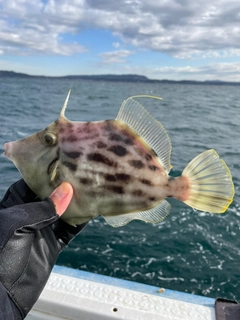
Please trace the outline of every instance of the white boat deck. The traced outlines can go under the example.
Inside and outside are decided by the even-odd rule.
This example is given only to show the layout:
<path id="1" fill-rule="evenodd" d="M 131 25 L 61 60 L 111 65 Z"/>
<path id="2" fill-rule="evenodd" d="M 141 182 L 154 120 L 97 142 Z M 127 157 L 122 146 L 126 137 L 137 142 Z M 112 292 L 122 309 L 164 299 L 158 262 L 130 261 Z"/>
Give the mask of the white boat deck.
<path id="1" fill-rule="evenodd" d="M 39 299 L 27 317 L 26 320 L 57 320 L 61 319 L 82 320 L 107 320 L 114 319 L 153 320 L 215 320 L 214 299 L 188 294 L 138 283 L 90 273 L 63 267 L 55 266 L 47 284 Z"/>

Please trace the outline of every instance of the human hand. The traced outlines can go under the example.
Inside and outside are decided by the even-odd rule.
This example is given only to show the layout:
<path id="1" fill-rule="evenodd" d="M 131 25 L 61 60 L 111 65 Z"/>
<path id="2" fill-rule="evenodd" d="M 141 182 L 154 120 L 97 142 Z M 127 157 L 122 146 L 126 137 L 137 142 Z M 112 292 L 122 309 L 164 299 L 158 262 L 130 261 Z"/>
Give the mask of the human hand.
<path id="1" fill-rule="evenodd" d="M 30 310 L 38 298 L 46 283 L 58 256 L 62 249 L 66 245 L 84 228 L 85 224 L 75 227 L 71 226 L 58 218 L 63 214 L 71 200 L 73 193 L 73 189 L 69 183 L 64 182 L 52 193 L 50 197 L 40 201 L 28 187 L 22 179 L 9 188 L 0 205 L 4 209 L 0 210 L 0 281 L 8 294 L 13 311 L 16 319 L 23 319 Z"/>
<path id="2" fill-rule="evenodd" d="M 4 197 L 0 203 L 0 209 L 12 207 L 12 206 L 27 203 L 41 201 L 36 195 L 27 185 L 23 179 L 21 179 L 15 183 L 9 188 Z M 56 212 L 60 217 L 64 213 L 67 207 L 71 200 L 73 193 L 72 187 L 69 183 L 63 182 L 61 185 L 61 189 L 56 189 L 49 197 L 53 202 L 56 208 Z"/>

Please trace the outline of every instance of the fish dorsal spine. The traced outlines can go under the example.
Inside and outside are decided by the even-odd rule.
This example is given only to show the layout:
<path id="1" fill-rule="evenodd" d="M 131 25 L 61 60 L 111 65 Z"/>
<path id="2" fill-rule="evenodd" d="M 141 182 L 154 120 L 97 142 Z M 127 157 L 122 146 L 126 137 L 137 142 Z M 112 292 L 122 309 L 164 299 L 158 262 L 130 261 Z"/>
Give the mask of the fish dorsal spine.
<path id="1" fill-rule="evenodd" d="M 66 118 L 65 115 L 65 111 L 67 107 L 68 102 L 71 92 L 71 88 L 68 92 L 67 96 L 63 105 L 62 109 L 60 113 L 60 118 Z"/>
<path id="2" fill-rule="evenodd" d="M 160 122 L 153 118 L 149 112 L 137 101 L 133 98 L 147 97 L 152 98 L 162 99 L 157 97 L 151 96 L 141 96 L 137 96 L 131 97 L 123 101 L 116 119 L 121 121 L 126 124 L 140 136 L 154 151 L 157 155 L 163 167 L 168 174 L 172 167 L 170 162 L 171 148 L 172 150 L 171 142 L 166 130 Z"/>

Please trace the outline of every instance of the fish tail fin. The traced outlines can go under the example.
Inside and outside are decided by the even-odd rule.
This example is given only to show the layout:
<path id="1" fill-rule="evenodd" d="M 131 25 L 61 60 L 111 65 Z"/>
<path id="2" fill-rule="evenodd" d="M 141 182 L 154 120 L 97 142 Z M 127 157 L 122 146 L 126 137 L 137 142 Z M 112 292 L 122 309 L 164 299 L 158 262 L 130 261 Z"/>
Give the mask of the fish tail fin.
<path id="1" fill-rule="evenodd" d="M 185 203 L 195 209 L 213 213 L 224 213 L 233 200 L 234 194 L 234 185 L 233 185 L 231 173 L 225 162 L 221 159 L 219 157 L 215 150 L 211 149 L 202 153 L 196 157 L 187 165 L 182 174 L 182 176 L 187 177 L 189 184 L 189 195 L 187 199 L 183 201 Z"/>

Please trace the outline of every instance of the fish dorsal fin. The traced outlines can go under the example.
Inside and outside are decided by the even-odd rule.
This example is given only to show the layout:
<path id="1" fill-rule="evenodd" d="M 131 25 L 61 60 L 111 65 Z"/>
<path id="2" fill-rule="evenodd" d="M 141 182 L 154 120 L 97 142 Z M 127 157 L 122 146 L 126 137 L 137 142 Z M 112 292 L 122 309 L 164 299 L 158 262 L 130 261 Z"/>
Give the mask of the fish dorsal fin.
<path id="1" fill-rule="evenodd" d="M 172 167 L 170 162 L 171 148 L 171 142 L 166 130 L 160 122 L 153 118 L 153 116 L 137 101 L 131 97 L 125 100 L 124 100 L 122 104 L 116 119 L 121 121 L 128 125 L 134 131 L 154 150 L 167 173 L 169 173 Z M 140 95 L 135 98 L 141 97 Z M 156 96 L 151 98 L 157 98 Z M 149 97 L 147 96 L 142 96 L 143 97 Z"/>
<path id="2" fill-rule="evenodd" d="M 171 208 L 171 206 L 168 201 L 164 200 L 162 200 L 157 206 L 149 210 L 145 211 L 117 215 L 111 216 L 103 216 L 103 217 L 107 223 L 113 227 L 119 227 L 123 226 L 127 224 L 133 220 L 141 220 L 145 222 L 155 224 L 159 223 L 165 219 L 169 213 Z"/>

